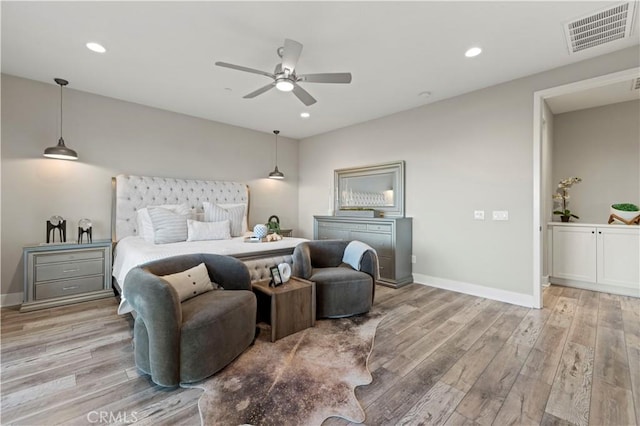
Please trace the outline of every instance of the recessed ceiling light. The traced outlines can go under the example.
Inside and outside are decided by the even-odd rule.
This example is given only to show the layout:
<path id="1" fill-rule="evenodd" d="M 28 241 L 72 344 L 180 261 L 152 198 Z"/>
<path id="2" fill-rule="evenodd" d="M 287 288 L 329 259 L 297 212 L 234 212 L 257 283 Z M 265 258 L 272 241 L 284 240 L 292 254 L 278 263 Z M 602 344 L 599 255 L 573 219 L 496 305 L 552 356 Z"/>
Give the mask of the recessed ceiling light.
<path id="1" fill-rule="evenodd" d="M 302 112 L 300 115 L 300 117 L 304 118 L 308 118 L 310 117 L 310 113 L 306 112 Z"/>
<path id="2" fill-rule="evenodd" d="M 479 55 L 482 51 L 482 49 L 478 47 L 472 47 L 465 52 L 465 56 L 471 58 L 469 57 L 474 57 Z"/>
<path id="3" fill-rule="evenodd" d="M 106 49 L 101 45 L 97 43 L 93 42 L 90 42 L 86 44 L 86 47 L 92 51 L 99 53 L 105 53 L 106 51 Z"/>

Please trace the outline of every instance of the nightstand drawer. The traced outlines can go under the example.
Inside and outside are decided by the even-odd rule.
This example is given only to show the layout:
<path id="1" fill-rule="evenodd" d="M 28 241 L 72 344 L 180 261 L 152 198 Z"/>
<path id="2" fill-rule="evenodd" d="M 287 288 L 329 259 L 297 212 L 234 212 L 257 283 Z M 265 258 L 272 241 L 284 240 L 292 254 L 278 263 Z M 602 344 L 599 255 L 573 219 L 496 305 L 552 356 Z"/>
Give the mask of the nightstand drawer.
<path id="1" fill-rule="evenodd" d="M 104 277 L 101 275 L 97 276 L 56 282 L 39 284 L 35 286 L 35 299 L 40 300 L 95 291 L 102 290 L 104 282 Z"/>
<path id="2" fill-rule="evenodd" d="M 62 263 L 48 264 L 36 266 L 35 271 L 35 283 L 46 281 L 102 274 L 104 270 L 103 259 L 101 259 Z"/>
<path id="3" fill-rule="evenodd" d="M 36 265 L 64 262 L 95 259 L 102 259 L 104 255 L 104 250 L 78 250 L 76 251 L 48 254 L 40 254 L 35 257 L 35 261 Z"/>

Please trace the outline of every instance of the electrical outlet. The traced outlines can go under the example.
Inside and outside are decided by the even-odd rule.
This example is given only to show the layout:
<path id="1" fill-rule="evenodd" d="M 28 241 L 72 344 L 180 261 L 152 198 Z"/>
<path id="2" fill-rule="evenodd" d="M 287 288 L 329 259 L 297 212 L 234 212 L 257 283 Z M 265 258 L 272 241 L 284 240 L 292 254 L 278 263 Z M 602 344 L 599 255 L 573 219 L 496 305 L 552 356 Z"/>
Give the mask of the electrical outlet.
<path id="1" fill-rule="evenodd" d="M 492 219 L 495 221 L 508 221 L 509 219 L 508 211 L 493 211 L 492 214 Z"/>
<path id="2" fill-rule="evenodd" d="M 416 257 L 417 256 L 413 255 L 411 257 L 411 263 L 414 264 L 416 263 Z"/>
<path id="3" fill-rule="evenodd" d="M 477 220 L 483 220 L 485 219 L 484 214 L 485 213 L 484 210 L 475 210 L 474 213 L 474 219 Z"/>

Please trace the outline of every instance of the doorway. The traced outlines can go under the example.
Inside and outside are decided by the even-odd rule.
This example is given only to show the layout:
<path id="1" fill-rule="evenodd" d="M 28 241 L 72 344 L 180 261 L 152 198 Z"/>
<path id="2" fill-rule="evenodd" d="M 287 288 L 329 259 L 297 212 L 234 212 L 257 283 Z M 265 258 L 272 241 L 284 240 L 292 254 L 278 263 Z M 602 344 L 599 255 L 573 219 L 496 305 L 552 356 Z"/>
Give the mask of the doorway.
<path id="1" fill-rule="evenodd" d="M 549 111 L 547 101 L 556 97 L 569 96 L 603 88 L 607 86 L 635 79 L 640 75 L 640 67 L 634 68 L 581 81 L 534 92 L 533 141 L 533 268 L 532 286 L 533 290 L 533 308 L 543 308 L 542 289 L 545 263 L 544 259 L 547 254 L 547 239 L 542 235 L 547 233 L 546 225 L 548 221 L 548 199 L 551 195 L 549 191 L 548 176 L 549 171 L 543 167 L 546 162 L 544 157 L 548 155 L 548 115 Z"/>

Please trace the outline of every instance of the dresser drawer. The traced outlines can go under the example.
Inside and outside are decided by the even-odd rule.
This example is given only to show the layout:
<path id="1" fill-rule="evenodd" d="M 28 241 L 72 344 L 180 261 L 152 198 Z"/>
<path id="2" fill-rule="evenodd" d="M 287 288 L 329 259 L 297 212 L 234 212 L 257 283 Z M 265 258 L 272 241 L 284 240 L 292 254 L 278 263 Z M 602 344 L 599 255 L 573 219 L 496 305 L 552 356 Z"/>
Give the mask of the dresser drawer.
<path id="1" fill-rule="evenodd" d="M 104 283 L 104 275 L 96 276 L 56 282 L 37 284 L 35 287 L 35 299 L 40 300 L 53 298 L 101 290 Z"/>
<path id="2" fill-rule="evenodd" d="M 361 241 L 367 244 L 376 250 L 379 256 L 393 256 L 392 239 L 391 235 L 385 234 L 381 234 L 362 232 L 351 232 L 351 239 Z"/>
<path id="3" fill-rule="evenodd" d="M 392 226 L 389 224 L 367 224 L 367 229 L 368 231 L 372 231 L 390 233 L 392 232 Z"/>
<path id="4" fill-rule="evenodd" d="M 103 274 L 104 268 L 103 259 L 79 261 L 62 263 L 47 264 L 36 266 L 35 271 L 35 283 L 40 282 L 61 279 L 80 277 L 99 274 Z"/>
<path id="5" fill-rule="evenodd" d="M 104 250 L 79 250 L 77 251 L 69 251 L 57 253 L 45 254 L 38 254 L 35 258 L 35 264 L 37 265 L 54 263 L 75 261 L 79 260 L 102 259 L 104 255 Z"/>
<path id="6" fill-rule="evenodd" d="M 367 230 L 367 225 L 363 223 L 351 223 L 329 222 L 319 222 L 318 225 L 319 228 L 330 228 L 350 230 Z"/>

